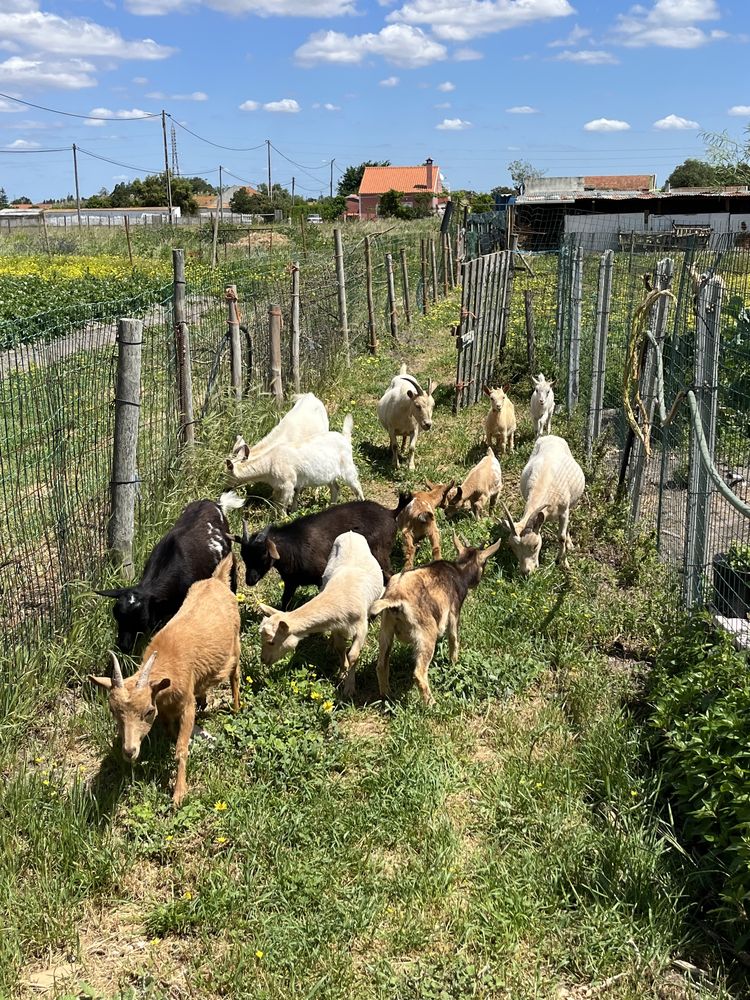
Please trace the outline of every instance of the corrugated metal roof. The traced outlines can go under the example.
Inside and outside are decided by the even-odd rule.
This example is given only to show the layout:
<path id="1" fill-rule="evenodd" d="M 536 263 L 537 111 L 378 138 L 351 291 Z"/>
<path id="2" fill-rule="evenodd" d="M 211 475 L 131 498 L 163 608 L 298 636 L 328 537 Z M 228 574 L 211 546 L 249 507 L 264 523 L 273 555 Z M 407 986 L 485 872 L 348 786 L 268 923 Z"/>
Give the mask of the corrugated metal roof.
<path id="1" fill-rule="evenodd" d="M 436 164 L 432 164 L 432 187 L 427 186 L 427 175 L 428 165 L 397 167 L 366 167 L 359 190 L 360 195 L 382 194 L 389 190 L 395 190 L 405 194 L 413 194 L 430 191 L 435 192 L 441 190 L 440 181 L 440 167 Z"/>
<path id="2" fill-rule="evenodd" d="M 750 197 L 750 190 L 735 187 L 702 189 L 677 189 L 669 191 L 592 190 L 586 191 L 549 192 L 539 191 L 517 196 L 515 204 L 539 204 L 572 203 L 578 201 L 601 200 L 622 201 L 631 199 L 636 200 L 678 199 L 688 197 Z"/>

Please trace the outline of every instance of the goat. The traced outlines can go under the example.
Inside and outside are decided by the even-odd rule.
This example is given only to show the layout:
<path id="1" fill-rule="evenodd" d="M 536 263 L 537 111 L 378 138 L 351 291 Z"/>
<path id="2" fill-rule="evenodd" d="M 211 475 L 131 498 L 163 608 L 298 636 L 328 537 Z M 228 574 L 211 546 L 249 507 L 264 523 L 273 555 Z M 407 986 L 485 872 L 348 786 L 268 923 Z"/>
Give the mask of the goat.
<path id="1" fill-rule="evenodd" d="M 177 773 L 173 796 L 173 804 L 178 807 L 187 792 L 186 767 L 189 743 L 194 725 L 197 699 L 204 699 L 208 690 L 225 680 L 230 680 L 234 711 L 239 711 L 240 619 L 237 602 L 230 588 L 233 558 L 231 553 L 222 559 L 210 578 L 193 583 L 179 611 L 153 638 L 144 653 L 142 665 L 136 673 L 124 680 L 116 655 L 111 651 L 112 677 L 90 675 L 88 680 L 109 691 L 109 708 L 116 722 L 124 759 L 131 763 L 138 759 L 142 741 L 149 733 L 157 717 L 177 730 L 176 747 Z"/>
<path id="2" fill-rule="evenodd" d="M 493 510 L 502 487 L 502 476 L 500 464 L 491 447 L 488 447 L 486 455 L 471 469 L 463 482 L 448 499 L 447 513 L 454 513 L 469 504 L 475 519 L 479 518 L 486 502 L 489 501 L 489 511 Z"/>
<path id="3" fill-rule="evenodd" d="M 433 411 L 435 402 L 433 396 L 437 383 L 430 379 L 426 393 L 413 376 L 407 375 L 407 364 L 402 364 L 398 375 L 393 378 L 389 387 L 381 397 L 377 405 L 378 418 L 381 424 L 389 433 L 391 451 L 395 466 L 400 468 L 399 450 L 396 436 L 402 436 L 402 450 L 406 448 L 408 439 L 409 470 L 414 468 L 416 443 L 420 430 L 429 431 L 432 425 Z"/>
<path id="4" fill-rule="evenodd" d="M 481 579 L 486 562 L 499 548 L 501 539 L 483 550 L 465 545 L 453 534 L 457 557 L 455 561 L 438 560 L 426 566 L 393 575 L 381 600 L 376 601 L 371 610 L 373 616 L 383 613 L 380 635 L 377 674 L 381 698 L 389 697 L 390 655 L 394 637 L 415 647 L 416 657 L 414 675 L 424 703 L 428 705 L 434 704 L 428 680 L 428 667 L 432 660 L 437 640 L 448 631 L 450 662 L 457 662 L 459 650 L 458 626 L 461 609 L 469 590 L 475 588 Z"/>
<path id="5" fill-rule="evenodd" d="M 296 511 L 299 491 L 307 487 L 330 486 L 331 502 L 335 504 L 338 498 L 338 478 L 343 479 L 360 501 L 364 499 L 357 470 L 353 460 L 351 438 L 353 426 L 353 416 L 347 415 L 344 420 L 342 432 L 327 432 L 308 439 L 297 446 L 283 442 L 248 459 L 226 459 L 226 469 L 229 477 L 234 483 L 265 482 L 273 488 L 275 498 L 284 510 Z"/>
<path id="6" fill-rule="evenodd" d="M 383 579 L 380 565 L 371 552 L 365 538 L 356 532 L 350 531 L 336 536 L 323 575 L 321 591 L 308 602 L 291 612 L 282 612 L 263 604 L 259 605 L 265 616 L 260 626 L 261 661 L 270 665 L 294 650 L 302 637 L 329 632 L 339 658 L 343 694 L 351 698 L 355 688 L 355 666 L 367 637 L 369 612 L 372 605 L 383 593 Z M 347 654 L 347 647 L 351 639 L 353 643 Z"/>
<path id="7" fill-rule="evenodd" d="M 394 510 L 372 501 L 358 501 L 346 503 L 302 517 L 283 525 L 270 525 L 251 535 L 246 521 L 243 522 L 243 534 L 233 538 L 240 543 L 247 584 L 254 587 L 274 566 L 285 584 L 280 609 L 287 611 L 298 587 L 308 585 L 320 586 L 334 541 L 341 534 L 348 531 L 357 532 L 365 537 L 373 555 L 380 565 L 383 581 L 387 582 L 391 574 L 390 556 L 396 531 L 397 518 L 408 501 L 408 497 L 402 497 Z"/>
<path id="8" fill-rule="evenodd" d="M 131 586 L 95 591 L 100 596 L 115 599 L 113 614 L 118 626 L 116 647 L 128 654 L 134 649 L 139 634 L 149 635 L 169 621 L 179 609 L 193 583 L 211 576 L 216 567 L 230 552 L 232 538 L 226 515 L 229 510 L 243 507 L 244 501 L 233 492 L 223 493 L 218 502 L 207 500 L 194 501 L 187 505 L 175 524 L 151 551 L 139 582 Z M 231 590 L 236 591 L 236 573 L 232 564 L 231 575 Z"/>
<path id="9" fill-rule="evenodd" d="M 441 540 L 435 517 L 436 508 L 445 506 L 448 493 L 455 487 L 455 481 L 440 486 L 429 482 L 426 490 L 417 492 L 412 495 L 400 494 L 400 503 L 404 504 L 396 522 L 402 534 L 404 545 L 404 569 L 409 569 L 413 567 L 417 544 L 426 537 L 430 540 L 433 560 L 441 558 Z"/>
<path id="10" fill-rule="evenodd" d="M 254 458 L 283 442 L 297 446 L 310 438 L 329 431 L 328 415 L 324 405 L 312 392 L 296 396 L 294 405 L 269 432 L 254 446 L 249 446 L 241 435 L 237 436 L 230 457 L 232 461 L 246 461 Z"/>
<path id="11" fill-rule="evenodd" d="M 536 437 L 540 437 L 543 433 L 550 434 L 555 405 L 554 393 L 552 387 L 555 381 L 548 381 L 541 372 L 538 376 L 531 376 L 534 387 L 530 400 L 530 408 L 532 420 L 535 426 Z"/>
<path id="12" fill-rule="evenodd" d="M 569 532 L 570 509 L 578 503 L 585 489 L 585 478 L 582 469 L 573 457 L 566 441 L 561 437 L 549 435 L 537 439 L 528 461 L 521 474 L 520 489 L 526 503 L 524 512 L 518 523 L 514 521 L 507 507 L 503 504 L 510 534 L 507 541 L 517 559 L 522 573 L 527 576 L 538 568 L 542 543 L 541 528 L 546 519 L 559 523 L 559 541 L 558 561 L 568 568 L 567 551 L 574 547 Z"/>
<path id="13" fill-rule="evenodd" d="M 491 389 L 487 386 L 483 386 L 483 392 L 490 398 L 491 407 L 485 419 L 484 425 L 485 431 L 485 442 L 489 448 L 493 445 L 493 439 L 497 449 L 503 453 L 508 451 L 513 452 L 516 429 L 516 416 L 514 404 L 506 394 L 509 385 Z"/>

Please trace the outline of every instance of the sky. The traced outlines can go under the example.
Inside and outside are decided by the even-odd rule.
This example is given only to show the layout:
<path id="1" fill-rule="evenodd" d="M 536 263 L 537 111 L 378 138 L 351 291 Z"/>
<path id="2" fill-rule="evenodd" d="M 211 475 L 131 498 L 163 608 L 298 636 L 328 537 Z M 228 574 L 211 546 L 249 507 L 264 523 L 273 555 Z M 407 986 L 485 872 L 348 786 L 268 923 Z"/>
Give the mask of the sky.
<path id="1" fill-rule="evenodd" d="M 162 108 L 175 124 L 180 172 L 217 182 L 221 163 L 226 184 L 266 180 L 266 139 L 272 143 L 272 179 L 309 197 L 327 193 L 332 169 L 335 185 L 346 166 L 371 158 L 409 166 L 433 157 L 450 187 L 483 190 L 509 182 L 507 163 L 521 157 L 549 175 L 655 173 L 660 185 L 676 164 L 705 152 L 701 133 L 723 131 L 740 140 L 750 120 L 750 0 L 648 0 L 636 5 L 623 0 L 157 0 L 0 0 L 0 94 L 0 170 L 0 184 L 10 197 L 62 197 L 74 190 L 72 144 L 77 144 L 82 196 L 163 168 Z"/>

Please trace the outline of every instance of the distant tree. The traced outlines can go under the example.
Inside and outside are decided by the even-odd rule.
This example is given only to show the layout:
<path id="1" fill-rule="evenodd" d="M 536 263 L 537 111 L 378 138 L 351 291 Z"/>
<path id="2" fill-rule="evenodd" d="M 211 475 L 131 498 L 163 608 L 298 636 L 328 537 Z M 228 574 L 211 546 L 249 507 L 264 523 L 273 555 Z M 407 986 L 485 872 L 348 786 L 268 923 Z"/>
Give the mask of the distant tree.
<path id="1" fill-rule="evenodd" d="M 476 193 L 472 192 L 472 196 L 470 202 L 472 212 L 476 213 L 493 212 L 495 205 L 494 197 L 489 193 Z"/>
<path id="2" fill-rule="evenodd" d="M 107 193 L 103 194 L 99 193 L 82 200 L 83 206 L 89 208 L 108 208 L 112 207 L 111 201 L 109 196 Z"/>
<path id="3" fill-rule="evenodd" d="M 320 199 L 318 203 L 318 211 L 324 221 L 331 222 L 338 220 L 346 209 L 346 197 L 340 194 L 332 197 Z"/>
<path id="4" fill-rule="evenodd" d="M 402 200 L 403 194 L 391 188 L 381 196 L 379 202 L 379 214 L 384 217 L 405 218 L 405 211 Z"/>
<path id="5" fill-rule="evenodd" d="M 676 167 L 668 177 L 666 183 L 672 188 L 699 187 L 717 185 L 717 168 L 711 163 L 693 158 L 689 158 Z"/>
<path id="6" fill-rule="evenodd" d="M 366 161 L 356 166 L 348 166 L 338 183 L 337 191 L 338 195 L 344 196 L 358 192 L 366 166 L 390 166 L 390 160 L 384 161 Z"/>
<path id="7" fill-rule="evenodd" d="M 711 164 L 716 168 L 718 184 L 738 184 L 745 185 L 750 184 L 750 127 L 746 127 L 745 132 L 746 138 L 742 141 L 735 140 L 725 131 L 721 133 L 702 133 L 701 136 L 707 144 L 707 151 Z"/>
<path id="8" fill-rule="evenodd" d="M 240 188 L 231 196 L 229 204 L 232 212 L 240 214 L 250 214 L 254 211 L 253 206 L 253 197 L 246 188 Z"/>
<path id="9" fill-rule="evenodd" d="M 529 161 L 517 159 L 510 162 L 507 166 L 514 188 L 515 193 L 520 193 L 525 183 L 530 180 L 541 178 L 545 172 L 533 166 Z"/>
<path id="10" fill-rule="evenodd" d="M 431 193 L 427 192 L 422 192 L 413 195 L 413 206 L 409 212 L 409 217 L 417 219 L 426 218 L 432 215 L 432 203 L 433 197 Z"/>
<path id="11" fill-rule="evenodd" d="M 0 187 L 0 209 L 7 208 L 8 206 L 8 199 L 4 188 Z"/>
<path id="12" fill-rule="evenodd" d="M 188 178 L 179 178 L 189 186 L 192 193 L 197 195 L 204 194 L 218 194 L 218 189 L 205 179 L 201 177 L 192 177 Z"/>
<path id="13" fill-rule="evenodd" d="M 493 197 L 500 195 L 511 195 L 515 193 L 513 188 L 508 186 L 503 185 L 499 185 L 492 188 L 490 192 Z"/>
<path id="14" fill-rule="evenodd" d="M 31 199 L 26 196 L 20 196 L 20 197 L 13 199 L 11 203 L 13 205 L 29 205 L 33 204 Z"/>

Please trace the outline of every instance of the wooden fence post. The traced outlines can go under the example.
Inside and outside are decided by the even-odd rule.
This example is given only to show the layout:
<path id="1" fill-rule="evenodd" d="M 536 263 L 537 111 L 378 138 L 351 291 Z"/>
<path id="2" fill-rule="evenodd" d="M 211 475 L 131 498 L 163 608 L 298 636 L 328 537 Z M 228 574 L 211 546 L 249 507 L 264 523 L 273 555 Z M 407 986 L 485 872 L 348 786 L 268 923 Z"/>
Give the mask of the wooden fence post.
<path id="1" fill-rule="evenodd" d="M 391 336 L 394 342 L 398 340 L 398 322 L 397 317 L 392 255 L 389 253 L 385 253 L 385 261 L 387 280 L 387 293 L 390 330 Z"/>
<path id="2" fill-rule="evenodd" d="M 427 272 L 426 240 L 422 237 L 421 242 L 421 271 L 422 293 L 422 309 L 423 315 L 428 315 L 428 295 Z"/>
<path id="3" fill-rule="evenodd" d="M 124 224 L 127 246 L 130 266 L 133 267 L 133 259 L 131 238 L 130 229 L 130 222 L 127 213 L 124 217 Z"/>
<path id="4" fill-rule="evenodd" d="M 607 347 L 611 302 L 612 281 L 614 254 L 613 250 L 607 250 L 601 257 L 599 267 L 596 320 L 594 329 L 592 355 L 592 375 L 591 394 L 585 440 L 587 459 L 591 459 L 594 442 L 601 432 L 601 421 L 605 382 Z"/>
<path id="5" fill-rule="evenodd" d="M 345 362 L 348 367 L 351 362 L 350 356 L 345 277 L 341 232 L 340 228 L 334 228 L 335 259 L 337 280 L 339 321 L 341 337 L 345 358 Z"/>
<path id="6" fill-rule="evenodd" d="M 583 252 L 580 246 L 575 248 L 573 259 L 573 267 L 571 287 L 571 331 L 569 355 L 567 391 L 567 414 L 571 416 L 577 405 L 579 396 L 580 364 L 581 322 L 583 279 Z"/>
<path id="7" fill-rule="evenodd" d="M 724 281 L 715 274 L 703 284 L 698 294 L 694 364 L 694 383 L 699 413 L 709 453 L 713 461 L 715 449 L 718 401 L 718 364 L 721 339 L 720 326 Z M 688 487 L 684 556 L 683 597 L 688 609 L 701 601 L 702 578 L 707 566 L 712 487 L 708 471 L 701 459 L 697 437 L 690 422 Z"/>
<path id="8" fill-rule="evenodd" d="M 135 501 L 137 486 L 137 450 L 141 391 L 140 386 L 143 331 L 143 321 L 138 319 L 119 319 L 117 336 L 118 348 L 115 400 L 114 438 L 111 484 L 111 514 L 107 528 L 108 545 L 112 561 L 121 566 L 124 579 L 132 579 L 134 574 L 132 556 L 135 521 Z"/>
<path id="9" fill-rule="evenodd" d="M 365 235 L 364 244 L 365 272 L 366 272 L 366 293 L 368 316 L 368 327 L 369 349 L 372 355 L 377 354 L 377 338 L 373 297 L 373 290 L 372 267 L 370 237 Z"/>
<path id="10" fill-rule="evenodd" d="M 276 404 L 280 406 L 283 401 L 283 389 L 281 365 L 281 341 L 282 311 L 279 305 L 271 304 L 268 309 L 269 331 L 270 361 L 270 388 L 275 398 Z"/>
<path id="11" fill-rule="evenodd" d="M 195 436 L 195 428 L 193 402 L 191 351 L 189 330 L 187 319 L 185 271 L 185 257 L 183 249 L 173 249 L 173 313 L 176 368 L 180 423 L 179 436 L 181 443 L 188 446 L 194 444 Z"/>
<path id="12" fill-rule="evenodd" d="M 292 328 L 291 345 L 291 367 L 295 393 L 300 393 L 300 371 L 299 367 L 300 359 L 300 328 L 299 321 L 300 299 L 300 273 L 299 262 L 293 262 L 292 267 L 292 298 L 291 321 Z"/>
<path id="13" fill-rule="evenodd" d="M 407 326 L 411 326 L 411 309 L 409 288 L 408 269 L 406 251 L 405 247 L 401 247 L 400 250 L 401 275 L 402 281 L 403 299 L 404 315 Z"/>
<path id="14" fill-rule="evenodd" d="M 211 259 L 211 268 L 215 268 L 217 263 L 218 225 L 219 227 L 219 207 L 220 201 L 217 199 L 217 206 L 212 221 L 212 236 Z"/>
<path id="15" fill-rule="evenodd" d="M 431 270 L 432 282 L 432 299 L 433 303 L 437 303 L 437 283 L 438 285 L 436 254 L 435 241 L 433 237 L 429 237 L 429 246 Z"/>
<path id="16" fill-rule="evenodd" d="M 530 374 L 536 372 L 535 333 L 533 309 L 533 293 L 531 289 L 524 289 L 525 322 L 527 347 L 527 361 Z"/>
<path id="17" fill-rule="evenodd" d="M 239 315 L 237 309 L 237 290 L 236 285 L 226 286 L 225 293 L 228 309 L 228 327 L 230 354 L 230 375 L 232 389 L 236 400 L 242 400 L 242 362 Z"/>

